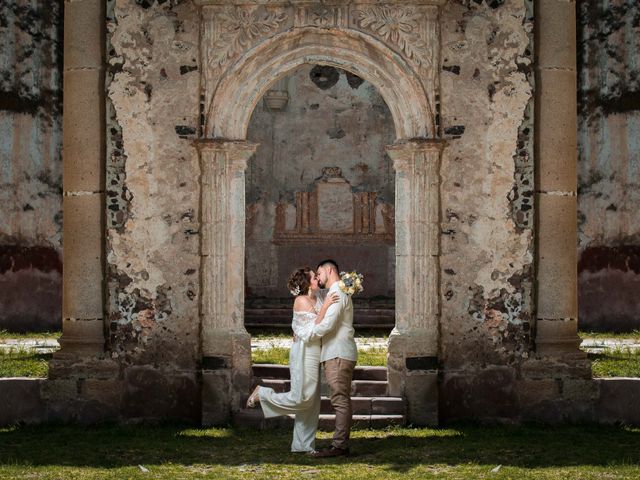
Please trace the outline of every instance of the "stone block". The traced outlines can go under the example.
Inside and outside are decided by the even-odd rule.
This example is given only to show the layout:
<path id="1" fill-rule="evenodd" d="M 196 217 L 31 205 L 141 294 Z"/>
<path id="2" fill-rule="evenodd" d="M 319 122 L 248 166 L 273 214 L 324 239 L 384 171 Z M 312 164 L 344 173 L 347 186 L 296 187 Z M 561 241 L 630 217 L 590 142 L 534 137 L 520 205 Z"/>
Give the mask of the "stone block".
<path id="1" fill-rule="evenodd" d="M 440 421 L 473 420 L 478 420 L 495 422 L 500 421 L 511 421 L 518 417 L 518 401 L 515 389 L 515 372 L 509 367 L 492 366 L 474 373 L 462 374 L 445 374 L 439 390 L 439 407 Z"/>
<path id="2" fill-rule="evenodd" d="M 537 81 L 536 142 L 536 183 L 538 190 L 545 191 L 575 192 L 577 187 L 577 114 L 576 75 L 575 71 L 553 70 L 543 70 L 538 73 Z"/>
<path id="3" fill-rule="evenodd" d="M 231 399 L 230 370 L 204 370 L 202 373 L 202 424 L 205 426 L 223 426 L 228 424 L 231 419 Z"/>
<path id="4" fill-rule="evenodd" d="M 200 420 L 200 388 L 194 374 L 177 374 L 147 366 L 136 366 L 125 369 L 122 415 L 129 420 L 140 421 L 184 421 L 195 422 Z"/>
<path id="5" fill-rule="evenodd" d="M 535 4 L 536 26 L 537 61 L 540 68 L 560 68 L 576 70 L 576 2 L 564 0 L 540 0 Z"/>
<path id="6" fill-rule="evenodd" d="M 98 68 L 102 66 L 105 34 L 105 16 L 106 6 L 104 0 L 76 0 L 64 3 L 64 70 L 80 68 Z"/>
<path id="7" fill-rule="evenodd" d="M 14 424 L 18 422 L 32 424 L 36 424 L 42 422 L 45 418 L 45 407 L 40 393 L 41 385 L 47 380 L 43 379 L 21 378 L 2 378 L 0 381 L 0 412 L 0 425 L 4 426 Z"/>
<path id="8" fill-rule="evenodd" d="M 526 380 L 518 381 L 516 385 L 516 392 L 521 410 L 527 411 L 532 408 L 540 408 L 536 406 L 543 402 L 560 398 L 560 382 L 553 379 L 542 379 L 538 380 Z"/>
<path id="9" fill-rule="evenodd" d="M 122 381 L 115 379 L 102 379 L 88 378 L 80 381 L 80 394 L 83 399 L 94 400 L 102 403 L 108 405 L 119 407 L 121 403 L 122 395 Z"/>
<path id="10" fill-rule="evenodd" d="M 577 208 L 575 196 L 539 194 L 538 199 L 539 224 L 538 229 L 538 260 L 537 283 L 538 292 L 537 317 L 545 319 L 570 318 L 577 318 L 577 250 L 576 246 L 577 230 Z"/>
<path id="11" fill-rule="evenodd" d="M 63 147 L 63 189 L 67 192 L 79 191 L 94 192 L 104 190 L 105 121 L 104 116 L 104 77 L 101 70 L 76 70 L 63 73 L 64 86 Z M 68 5 L 74 5 L 78 2 L 73 2 Z"/>
<path id="12" fill-rule="evenodd" d="M 627 425 L 640 426 L 640 396 L 640 378 L 607 378 L 595 380 L 599 385 L 600 395 L 597 405 L 597 413 L 599 422 L 605 424 L 622 423 Z"/>
<path id="13" fill-rule="evenodd" d="M 405 395 L 407 407 L 407 419 L 408 423 L 416 426 L 434 426 L 438 425 L 438 389 L 437 372 L 433 371 L 421 371 L 408 374 L 405 380 Z"/>
<path id="14" fill-rule="evenodd" d="M 387 415 L 391 414 L 398 415 L 404 415 L 406 410 L 405 402 L 403 398 L 395 397 L 379 397 L 371 399 L 371 413 L 375 415 Z M 437 410 L 437 404 L 435 406 Z"/>
<path id="15" fill-rule="evenodd" d="M 104 200 L 102 194 L 88 194 L 90 195 L 68 196 L 63 197 L 64 218 L 63 233 L 64 242 L 63 299 L 63 318 L 95 319 L 103 317 L 103 228 Z"/>

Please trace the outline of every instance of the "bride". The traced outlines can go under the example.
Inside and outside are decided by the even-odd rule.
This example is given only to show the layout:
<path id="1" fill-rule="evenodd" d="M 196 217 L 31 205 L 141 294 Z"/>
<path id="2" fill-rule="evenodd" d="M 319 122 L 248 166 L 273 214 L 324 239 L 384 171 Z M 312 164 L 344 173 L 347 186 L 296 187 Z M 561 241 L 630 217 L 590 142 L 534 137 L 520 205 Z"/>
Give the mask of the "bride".
<path id="1" fill-rule="evenodd" d="M 293 437 L 291 448 L 292 452 L 313 452 L 320 411 L 320 366 L 321 340 L 317 337 L 311 339 L 314 324 L 320 324 L 329 306 L 340 299 L 334 292 L 323 301 L 315 272 L 307 267 L 294 270 L 288 281 L 288 288 L 295 297 L 292 324 L 294 339 L 289 358 L 291 382 L 290 391 L 276 394 L 272 388 L 257 386 L 247 401 L 247 408 L 255 407 L 257 402 L 261 405 L 265 418 L 295 414 Z"/>

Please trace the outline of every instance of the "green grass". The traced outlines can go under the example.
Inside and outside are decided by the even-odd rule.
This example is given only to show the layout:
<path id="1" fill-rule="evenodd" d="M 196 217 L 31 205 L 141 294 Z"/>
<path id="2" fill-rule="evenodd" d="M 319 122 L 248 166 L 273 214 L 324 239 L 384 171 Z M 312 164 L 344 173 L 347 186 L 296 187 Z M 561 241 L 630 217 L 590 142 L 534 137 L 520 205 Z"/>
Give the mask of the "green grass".
<path id="1" fill-rule="evenodd" d="M 8 351 L 0 350 L 0 377 L 47 377 L 48 373 L 48 362 L 51 358 L 52 354 L 48 353 L 39 353 L 29 350 L 13 348 Z"/>
<path id="2" fill-rule="evenodd" d="M 0 340 L 13 339 L 59 339 L 62 333 L 61 331 L 36 332 L 32 332 L 20 333 L 10 332 L 5 329 L 0 329 Z"/>
<path id="3" fill-rule="evenodd" d="M 622 340 L 627 339 L 636 340 L 640 341 L 640 330 L 633 330 L 635 331 L 624 333 L 600 332 L 583 331 L 579 331 L 578 334 L 582 339 L 605 339 Z"/>
<path id="4" fill-rule="evenodd" d="M 592 371 L 594 377 L 640 377 L 640 350 L 633 350 L 626 347 L 621 349 L 607 349 L 600 353 L 592 353 L 588 354 L 592 361 Z"/>
<path id="5" fill-rule="evenodd" d="M 352 433 L 351 456 L 320 460 L 289 452 L 292 433 L 288 430 L 255 431 L 232 429 L 199 429 L 174 426 L 158 427 L 128 427 L 106 426 L 90 428 L 66 426 L 0 428 L 0 479 L 32 478 L 37 479 L 184 479 L 198 478 L 221 479 L 399 479 L 408 480 L 430 478 L 467 479 L 585 479 L 636 479 L 640 477 L 640 428 L 577 426 L 563 427 L 489 427 L 467 426 L 439 429 L 413 429 L 395 428 L 382 431 L 356 430 Z M 319 446 L 327 445 L 331 434 L 321 432 Z M 143 473 L 139 464 L 150 471 Z M 490 471 L 500 465 L 496 473 Z"/>
<path id="6" fill-rule="evenodd" d="M 285 347 L 279 347 L 275 346 L 267 349 L 256 349 L 252 351 L 252 362 L 262 364 L 289 365 L 289 348 Z M 386 362 L 387 348 L 372 348 L 368 350 L 359 350 L 357 366 L 386 366 Z"/>

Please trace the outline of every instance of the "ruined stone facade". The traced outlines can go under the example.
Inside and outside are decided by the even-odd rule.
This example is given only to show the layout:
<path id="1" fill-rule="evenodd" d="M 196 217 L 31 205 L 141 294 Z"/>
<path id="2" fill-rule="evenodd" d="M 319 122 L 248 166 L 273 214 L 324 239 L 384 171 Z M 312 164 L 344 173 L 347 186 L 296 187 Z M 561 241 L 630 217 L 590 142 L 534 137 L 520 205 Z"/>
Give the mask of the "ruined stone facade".
<path id="1" fill-rule="evenodd" d="M 387 106 L 394 127 L 386 151 L 393 169 L 396 327 L 389 343 L 389 381 L 392 392 L 407 399 L 409 419 L 414 425 L 469 418 L 501 421 L 591 419 L 597 388 L 590 378 L 589 365 L 577 349 L 576 234 L 575 36 L 570 26 L 575 23 L 574 3 L 558 0 L 530 1 L 428 1 L 188 1 L 80 0 L 68 3 L 65 14 L 65 93 L 65 128 L 64 226 L 65 255 L 62 349 L 51 364 L 51 378 L 42 386 L 50 418 L 91 420 L 171 418 L 216 423 L 226 423 L 248 392 L 250 381 L 249 336 L 243 326 L 245 270 L 246 176 L 262 147 L 247 133 L 256 104 L 292 71 L 321 64 L 350 72 L 374 85 Z M 283 235 L 295 225 L 285 217 Z"/>
<path id="2" fill-rule="evenodd" d="M 580 319 L 582 328 L 606 331 L 629 331 L 640 328 L 640 218 L 638 211 L 640 200 L 640 67 L 638 62 L 640 47 L 640 4 L 630 0 L 606 2 L 595 1 L 579 2 L 579 40 L 578 57 L 580 66 L 579 93 L 581 100 L 579 112 L 579 256 L 579 291 Z"/>

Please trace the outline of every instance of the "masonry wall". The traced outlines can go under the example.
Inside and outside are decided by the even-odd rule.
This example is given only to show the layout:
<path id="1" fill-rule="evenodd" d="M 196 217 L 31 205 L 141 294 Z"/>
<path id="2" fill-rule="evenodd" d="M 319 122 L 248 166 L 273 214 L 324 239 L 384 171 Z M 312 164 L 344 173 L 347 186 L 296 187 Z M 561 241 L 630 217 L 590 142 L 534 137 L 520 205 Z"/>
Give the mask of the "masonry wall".
<path id="1" fill-rule="evenodd" d="M 0 329 L 18 331 L 59 330 L 61 326 L 62 217 L 61 200 L 62 163 L 61 146 L 62 124 L 62 79 L 61 72 L 62 50 L 62 1 L 41 1 L 7 0 L 0 5 Z"/>
<path id="2" fill-rule="evenodd" d="M 579 43 L 578 54 L 580 72 L 579 81 L 579 218 L 579 310 L 581 328 L 604 331 L 628 331 L 640 328 L 640 219 L 637 209 L 640 204 L 640 53 L 640 5 L 633 0 L 591 1 L 578 2 Z"/>

